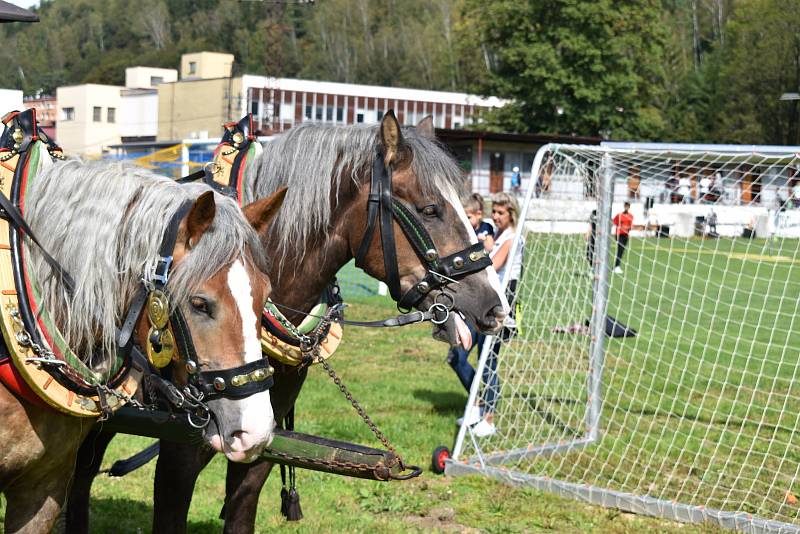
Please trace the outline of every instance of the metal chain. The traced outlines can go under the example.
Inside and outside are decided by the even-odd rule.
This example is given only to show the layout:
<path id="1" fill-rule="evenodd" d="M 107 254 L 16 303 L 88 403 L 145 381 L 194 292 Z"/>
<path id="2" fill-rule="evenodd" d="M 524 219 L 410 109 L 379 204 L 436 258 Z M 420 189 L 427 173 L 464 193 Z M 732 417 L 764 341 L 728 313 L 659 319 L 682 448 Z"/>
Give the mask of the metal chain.
<path id="1" fill-rule="evenodd" d="M 314 340 L 309 347 L 306 343 L 301 343 L 301 349 L 303 353 L 309 355 L 324 368 L 327 373 L 345 397 L 351 404 L 376 437 L 383 445 L 388 450 L 396 456 L 402 469 L 405 469 L 405 464 L 401 456 L 396 450 L 385 435 L 371 419 L 359 402 L 355 399 L 346 386 L 338 376 L 330 365 L 320 353 L 320 345 L 323 339 L 323 334 L 331 323 L 331 314 L 326 314 L 326 316 L 320 323 L 309 338 Z"/>

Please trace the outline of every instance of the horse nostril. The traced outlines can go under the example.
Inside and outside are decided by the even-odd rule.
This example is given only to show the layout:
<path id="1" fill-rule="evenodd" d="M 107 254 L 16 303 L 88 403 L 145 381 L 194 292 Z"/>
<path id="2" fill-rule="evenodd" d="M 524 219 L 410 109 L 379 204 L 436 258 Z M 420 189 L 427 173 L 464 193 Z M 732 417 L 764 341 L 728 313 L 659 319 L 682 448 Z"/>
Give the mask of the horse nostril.
<path id="1" fill-rule="evenodd" d="M 498 322 L 502 322 L 505 318 L 507 314 L 506 313 L 501 305 L 497 305 L 492 308 L 487 314 L 488 323 L 493 320 Z"/>

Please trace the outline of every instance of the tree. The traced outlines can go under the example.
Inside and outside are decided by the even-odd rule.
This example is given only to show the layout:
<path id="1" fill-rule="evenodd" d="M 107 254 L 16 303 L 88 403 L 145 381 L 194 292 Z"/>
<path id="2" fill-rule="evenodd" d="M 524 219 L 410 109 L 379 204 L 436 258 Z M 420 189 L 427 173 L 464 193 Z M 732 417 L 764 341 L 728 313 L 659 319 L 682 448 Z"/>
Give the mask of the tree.
<path id="1" fill-rule="evenodd" d="M 782 92 L 800 92 L 800 4 L 794 0 L 753 0 L 738 4 L 728 23 L 721 73 L 720 94 L 721 107 L 715 130 L 716 139 L 726 142 L 745 143 L 800 144 L 800 131 L 797 101 L 779 101 Z"/>
<path id="2" fill-rule="evenodd" d="M 663 74 L 661 62 L 666 35 L 660 24 L 660 3 L 654 0 L 624 1 L 600 0 L 592 2 L 569 0 L 536 1 L 500 0 L 489 2 L 465 0 L 464 18 L 469 21 L 460 39 L 477 39 L 484 53 L 489 75 L 476 87 L 484 94 L 491 94 L 514 100 L 507 107 L 485 117 L 490 127 L 525 132 L 542 131 L 586 135 L 656 139 L 666 129 L 662 113 L 655 105 Z"/>

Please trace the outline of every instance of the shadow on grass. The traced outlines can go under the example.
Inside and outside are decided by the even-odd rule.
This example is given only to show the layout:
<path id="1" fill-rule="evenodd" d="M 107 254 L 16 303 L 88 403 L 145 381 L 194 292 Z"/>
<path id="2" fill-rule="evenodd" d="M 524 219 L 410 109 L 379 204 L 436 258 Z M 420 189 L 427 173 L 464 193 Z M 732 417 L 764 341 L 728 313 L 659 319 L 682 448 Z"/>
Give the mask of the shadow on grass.
<path id="1" fill-rule="evenodd" d="M 91 532 L 117 532 L 122 533 L 151 532 L 152 523 L 153 507 L 140 501 L 122 498 L 91 498 L 91 505 L 90 528 Z M 199 522 L 189 520 L 187 531 L 193 534 L 218 534 L 222 528 L 222 521 L 205 521 Z"/>
<path id="2" fill-rule="evenodd" d="M 457 414 L 459 416 L 463 414 L 465 404 L 467 400 L 466 392 L 462 393 L 458 393 L 450 391 L 436 391 L 425 389 L 414 389 L 413 394 L 414 398 L 427 402 L 431 404 L 435 413 L 439 415 L 450 416 Z"/>

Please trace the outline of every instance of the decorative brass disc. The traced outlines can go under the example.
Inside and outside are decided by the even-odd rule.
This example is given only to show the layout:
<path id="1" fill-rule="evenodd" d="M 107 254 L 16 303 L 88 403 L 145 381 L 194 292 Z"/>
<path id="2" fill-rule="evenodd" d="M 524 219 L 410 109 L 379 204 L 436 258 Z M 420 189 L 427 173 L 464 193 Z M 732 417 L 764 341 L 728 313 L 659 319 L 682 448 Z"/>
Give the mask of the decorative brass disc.
<path id="1" fill-rule="evenodd" d="M 164 330 L 161 334 L 160 341 L 162 348 L 158 353 L 150 342 L 147 343 L 147 354 L 148 358 L 153 365 L 158 368 L 162 368 L 166 366 L 171 362 L 175 352 L 175 341 L 171 331 L 169 330 Z M 154 328 L 151 328 L 148 334 L 148 340 L 153 332 Z"/>
<path id="2" fill-rule="evenodd" d="M 151 325 L 157 329 L 163 329 L 166 327 L 169 315 L 169 302 L 166 295 L 161 290 L 154 290 L 149 294 L 148 301 L 148 314 Z"/>

